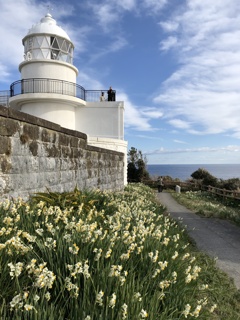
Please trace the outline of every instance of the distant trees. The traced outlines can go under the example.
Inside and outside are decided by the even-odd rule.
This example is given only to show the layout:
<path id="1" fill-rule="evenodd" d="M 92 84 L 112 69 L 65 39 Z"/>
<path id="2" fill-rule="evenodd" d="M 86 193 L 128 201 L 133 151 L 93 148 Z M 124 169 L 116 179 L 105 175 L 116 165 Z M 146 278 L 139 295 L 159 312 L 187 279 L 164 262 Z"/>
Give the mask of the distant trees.
<path id="1" fill-rule="evenodd" d="M 191 176 L 194 179 L 199 181 L 201 185 L 209 186 L 208 185 L 222 189 L 231 190 L 239 190 L 240 188 L 240 179 L 238 178 L 234 178 L 226 180 L 220 179 L 218 179 L 209 173 L 206 169 L 200 168 L 199 169 L 192 173 Z"/>
<path id="2" fill-rule="evenodd" d="M 128 182 L 141 182 L 144 180 L 150 179 L 149 173 L 148 172 L 146 168 L 147 164 L 147 160 L 146 156 L 143 156 L 142 151 L 135 149 L 137 148 L 132 147 L 131 148 L 128 153 Z"/>
<path id="3" fill-rule="evenodd" d="M 199 181 L 200 179 L 201 184 L 204 185 L 210 185 L 216 187 L 217 187 L 218 183 L 218 179 L 210 174 L 208 171 L 203 168 L 199 168 L 199 169 L 192 173 L 191 176 L 193 178 Z"/>

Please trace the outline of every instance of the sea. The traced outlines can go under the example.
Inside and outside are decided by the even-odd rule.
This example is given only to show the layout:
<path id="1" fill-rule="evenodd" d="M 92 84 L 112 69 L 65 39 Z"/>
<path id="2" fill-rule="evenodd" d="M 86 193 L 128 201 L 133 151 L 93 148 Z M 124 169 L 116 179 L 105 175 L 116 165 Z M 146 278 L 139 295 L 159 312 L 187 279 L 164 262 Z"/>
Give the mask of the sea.
<path id="1" fill-rule="evenodd" d="M 169 176 L 174 179 L 180 179 L 181 181 L 185 181 L 191 178 L 191 174 L 200 168 L 207 170 L 211 175 L 217 178 L 225 180 L 233 178 L 240 178 L 240 164 L 187 164 L 157 165 L 153 165 L 147 164 L 147 170 L 152 178 L 160 176 Z"/>

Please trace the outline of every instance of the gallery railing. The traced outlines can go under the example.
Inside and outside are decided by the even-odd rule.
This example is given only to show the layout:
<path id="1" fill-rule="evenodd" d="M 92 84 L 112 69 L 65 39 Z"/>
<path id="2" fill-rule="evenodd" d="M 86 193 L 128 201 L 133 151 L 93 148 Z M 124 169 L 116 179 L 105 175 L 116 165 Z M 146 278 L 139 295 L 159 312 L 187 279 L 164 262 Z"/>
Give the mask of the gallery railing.
<path id="1" fill-rule="evenodd" d="M 92 102 L 102 101 L 100 99 L 100 98 L 102 95 L 103 92 L 104 101 L 108 101 L 108 96 L 107 91 L 109 90 L 85 90 L 85 101 Z M 116 101 L 116 92 L 114 89 L 112 92 L 112 97 L 111 101 Z"/>
<path id="2" fill-rule="evenodd" d="M 0 91 L 0 105 L 7 107 L 9 104 L 10 91 L 8 90 L 2 90 L 4 91 Z"/>
<path id="3" fill-rule="evenodd" d="M 74 83 L 61 80 L 52 79 L 44 78 L 34 78 L 30 79 L 25 79 L 19 80 L 11 84 L 10 89 L 10 97 L 22 94 L 33 93 L 46 93 L 67 95 L 75 97 L 81 99 L 85 101 L 92 102 L 100 101 L 100 97 L 103 93 L 106 100 L 107 100 L 107 90 L 86 90 L 81 86 Z M 112 102 L 116 100 L 116 92 L 117 91 L 113 90 Z"/>

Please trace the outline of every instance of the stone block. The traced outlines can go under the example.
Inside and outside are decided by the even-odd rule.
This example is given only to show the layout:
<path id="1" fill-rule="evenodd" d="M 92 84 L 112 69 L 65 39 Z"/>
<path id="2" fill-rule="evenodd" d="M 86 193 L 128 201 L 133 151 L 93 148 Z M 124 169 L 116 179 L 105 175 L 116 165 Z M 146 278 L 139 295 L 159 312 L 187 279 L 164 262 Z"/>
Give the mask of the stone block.
<path id="1" fill-rule="evenodd" d="M 1 136 L 0 134 L 0 154 L 4 154 L 8 156 L 12 155 L 11 154 L 11 139 L 7 136 Z"/>
<path id="2" fill-rule="evenodd" d="M 6 118 L 0 118 L 0 136 L 13 136 L 16 132 L 20 131 L 20 125 L 18 121 L 12 119 Z"/>
<path id="3" fill-rule="evenodd" d="M 34 125 L 27 124 L 23 124 L 22 134 L 23 136 L 27 136 L 29 140 L 38 140 L 39 138 L 39 131 L 40 131 L 38 126 Z"/>

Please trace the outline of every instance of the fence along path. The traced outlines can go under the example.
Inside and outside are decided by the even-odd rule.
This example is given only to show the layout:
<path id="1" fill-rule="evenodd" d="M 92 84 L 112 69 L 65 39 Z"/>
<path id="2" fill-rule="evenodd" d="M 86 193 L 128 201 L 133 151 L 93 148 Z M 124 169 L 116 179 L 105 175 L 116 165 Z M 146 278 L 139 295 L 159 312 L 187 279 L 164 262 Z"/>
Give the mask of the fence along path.
<path id="1" fill-rule="evenodd" d="M 203 185 L 199 185 L 196 183 L 187 182 L 175 181 L 168 181 L 164 182 L 164 189 L 168 188 L 172 189 L 176 187 L 176 185 L 180 186 L 180 188 L 182 188 L 196 191 L 198 190 L 202 190 L 207 191 L 212 194 L 214 194 L 220 196 L 224 198 L 232 198 L 230 199 L 240 200 L 240 191 L 234 190 L 230 190 L 217 188 L 209 185 L 210 186 Z M 144 181 L 145 184 L 151 187 L 157 187 L 157 181 L 150 180 L 148 181 Z"/>
<path id="2" fill-rule="evenodd" d="M 208 186 L 207 189 L 207 191 L 213 194 L 215 194 L 221 196 L 225 198 L 226 197 L 234 199 L 240 200 L 240 192 L 235 190 L 231 190 L 221 189 L 210 186 Z"/>

